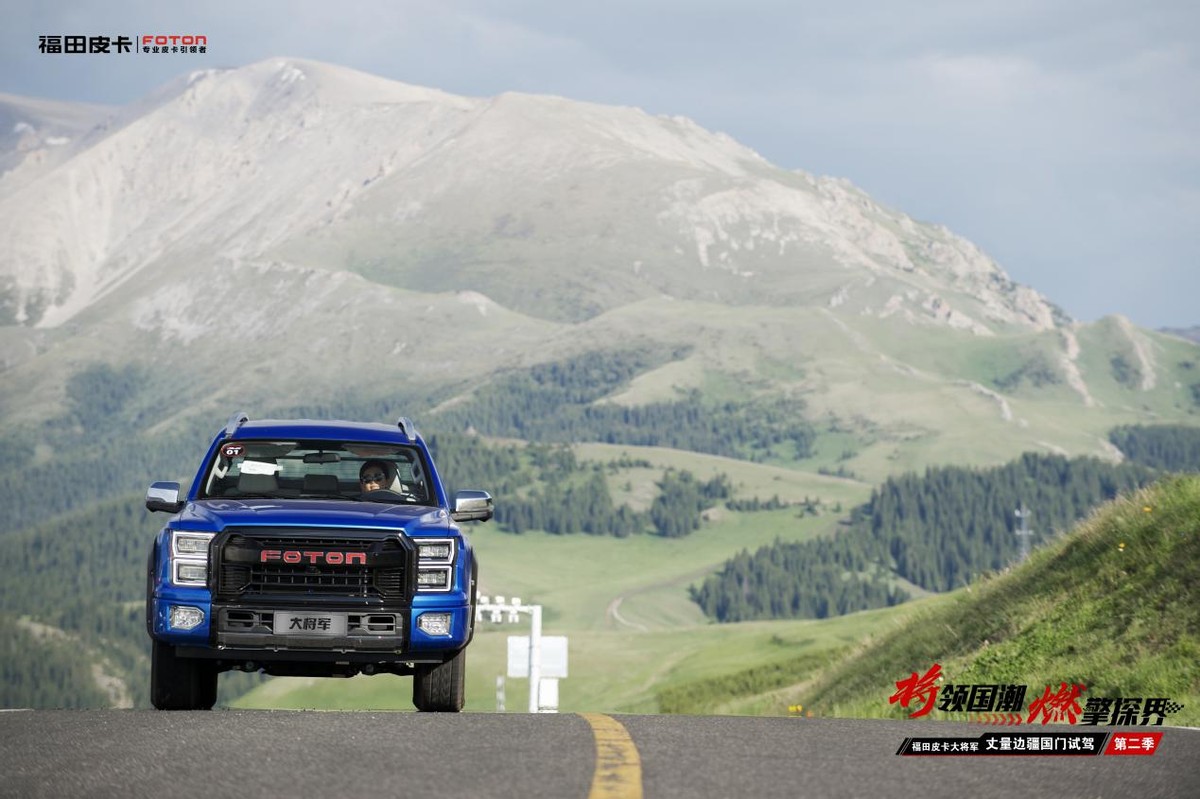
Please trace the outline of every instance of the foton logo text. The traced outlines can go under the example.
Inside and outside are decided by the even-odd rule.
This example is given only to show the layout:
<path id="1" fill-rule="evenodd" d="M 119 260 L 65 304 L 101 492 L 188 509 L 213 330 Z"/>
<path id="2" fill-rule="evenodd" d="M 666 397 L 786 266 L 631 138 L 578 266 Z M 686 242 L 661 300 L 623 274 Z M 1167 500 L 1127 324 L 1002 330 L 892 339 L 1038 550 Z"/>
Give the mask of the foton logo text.
<path id="1" fill-rule="evenodd" d="M 143 35 L 141 38 L 143 46 L 147 46 L 156 45 L 160 47 L 168 45 L 177 46 L 181 45 L 188 46 L 207 46 L 207 39 L 206 35 Z"/>
<path id="2" fill-rule="evenodd" d="M 353 564 L 367 565 L 366 552 L 321 551 L 317 550 L 261 550 L 260 557 L 260 563 L 279 562 L 294 564 L 355 565 Z"/>

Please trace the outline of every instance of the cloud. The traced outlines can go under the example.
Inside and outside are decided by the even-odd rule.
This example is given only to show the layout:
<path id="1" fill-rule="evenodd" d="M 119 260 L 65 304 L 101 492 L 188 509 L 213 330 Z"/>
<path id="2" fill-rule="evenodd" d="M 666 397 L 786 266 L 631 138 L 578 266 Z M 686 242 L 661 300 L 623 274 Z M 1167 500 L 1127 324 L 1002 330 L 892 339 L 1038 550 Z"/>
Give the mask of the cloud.
<path id="1" fill-rule="evenodd" d="M 910 75 L 916 85 L 927 87 L 937 94 L 960 103 L 965 102 L 989 108 L 1016 106 L 1026 99 L 1043 84 L 1047 76 L 1035 63 L 1026 57 L 928 54 L 914 59 L 911 63 Z"/>

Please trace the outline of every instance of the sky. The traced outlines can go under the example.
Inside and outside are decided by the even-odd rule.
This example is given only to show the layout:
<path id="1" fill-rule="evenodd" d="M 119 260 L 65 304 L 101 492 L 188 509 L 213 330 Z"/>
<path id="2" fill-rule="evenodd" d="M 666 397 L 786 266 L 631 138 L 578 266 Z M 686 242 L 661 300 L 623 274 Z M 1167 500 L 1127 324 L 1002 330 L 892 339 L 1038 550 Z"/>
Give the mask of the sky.
<path id="1" fill-rule="evenodd" d="M 1151 328 L 1200 326 L 1200 4 L 1185 0 L 615 0 L 602 3 L 538 0 L 323 0 L 213 0 L 188 5 L 151 0 L 0 0 L 0 93 L 122 105 L 195 68 L 235 67 L 278 56 L 311 58 L 461 95 L 485 97 L 508 91 L 548 94 L 689 117 L 710 130 L 725 132 L 779 166 L 848 179 L 882 203 L 922 221 L 940 223 L 977 244 L 1018 282 L 1034 287 L 1081 322 L 1116 313 Z M 41 35 L 136 36 L 146 34 L 207 35 L 207 54 L 44 54 L 37 49 Z"/>

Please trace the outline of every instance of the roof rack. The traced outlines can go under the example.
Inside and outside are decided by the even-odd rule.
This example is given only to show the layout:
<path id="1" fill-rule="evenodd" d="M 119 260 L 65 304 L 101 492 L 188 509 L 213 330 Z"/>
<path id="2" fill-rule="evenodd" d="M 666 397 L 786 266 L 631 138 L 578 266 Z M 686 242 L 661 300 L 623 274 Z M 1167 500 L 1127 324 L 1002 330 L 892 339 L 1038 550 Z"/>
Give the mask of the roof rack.
<path id="1" fill-rule="evenodd" d="M 413 421 L 407 417 L 399 417 L 397 421 L 397 425 L 403 434 L 404 434 L 411 440 L 415 440 L 419 434 Z"/>
<path id="2" fill-rule="evenodd" d="M 231 416 L 227 423 L 224 432 L 226 437 L 231 436 L 244 423 L 250 419 L 245 412 L 238 412 Z"/>

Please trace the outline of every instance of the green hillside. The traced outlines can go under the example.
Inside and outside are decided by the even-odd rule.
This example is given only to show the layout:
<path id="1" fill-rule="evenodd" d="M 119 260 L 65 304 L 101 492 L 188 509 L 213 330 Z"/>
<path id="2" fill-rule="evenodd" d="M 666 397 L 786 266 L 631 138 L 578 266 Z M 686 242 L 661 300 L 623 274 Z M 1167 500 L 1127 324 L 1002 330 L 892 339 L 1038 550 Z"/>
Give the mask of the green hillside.
<path id="1" fill-rule="evenodd" d="M 754 553 L 743 552 L 691 593 L 707 615 L 721 622 L 793 617 L 816 618 L 895 604 L 904 599 L 886 584 L 896 576 L 925 590 L 943 592 L 969 584 L 977 575 L 1001 569 L 1020 557 L 1014 510 L 1023 507 L 1035 517 L 1039 543 L 1070 527 L 1103 502 L 1149 484 L 1163 473 L 1135 463 L 1110 464 L 1091 458 L 1066 459 L 1060 456 L 1029 453 L 1002 467 L 979 469 L 950 466 L 892 477 L 873 492 L 868 503 L 855 508 L 836 538 L 800 543 L 777 542 Z M 1142 438 L 1131 430 L 1131 441 Z"/>
<path id="2" fill-rule="evenodd" d="M 1058 541 L 1034 553 L 1025 565 L 928 603 L 905 623 L 875 635 L 859 650 L 824 669 L 810 671 L 807 678 L 723 705 L 723 710 L 739 713 L 779 713 L 779 708 L 797 704 L 822 716 L 899 717 L 907 712 L 887 702 L 896 681 L 940 663 L 946 684 L 1023 684 L 1038 695 L 1047 684 L 1055 691 L 1063 681 L 1087 686 L 1082 698 L 1165 697 L 1185 706 L 1168 723 L 1193 726 L 1200 722 L 1200 476 L 1171 477 L 1131 496 L 1111 502 Z M 707 713 L 714 705 L 697 702 L 687 709 Z M 713 694 L 712 686 L 695 686 L 696 695 Z M 933 712 L 934 717 L 963 719 L 963 715 Z"/>

